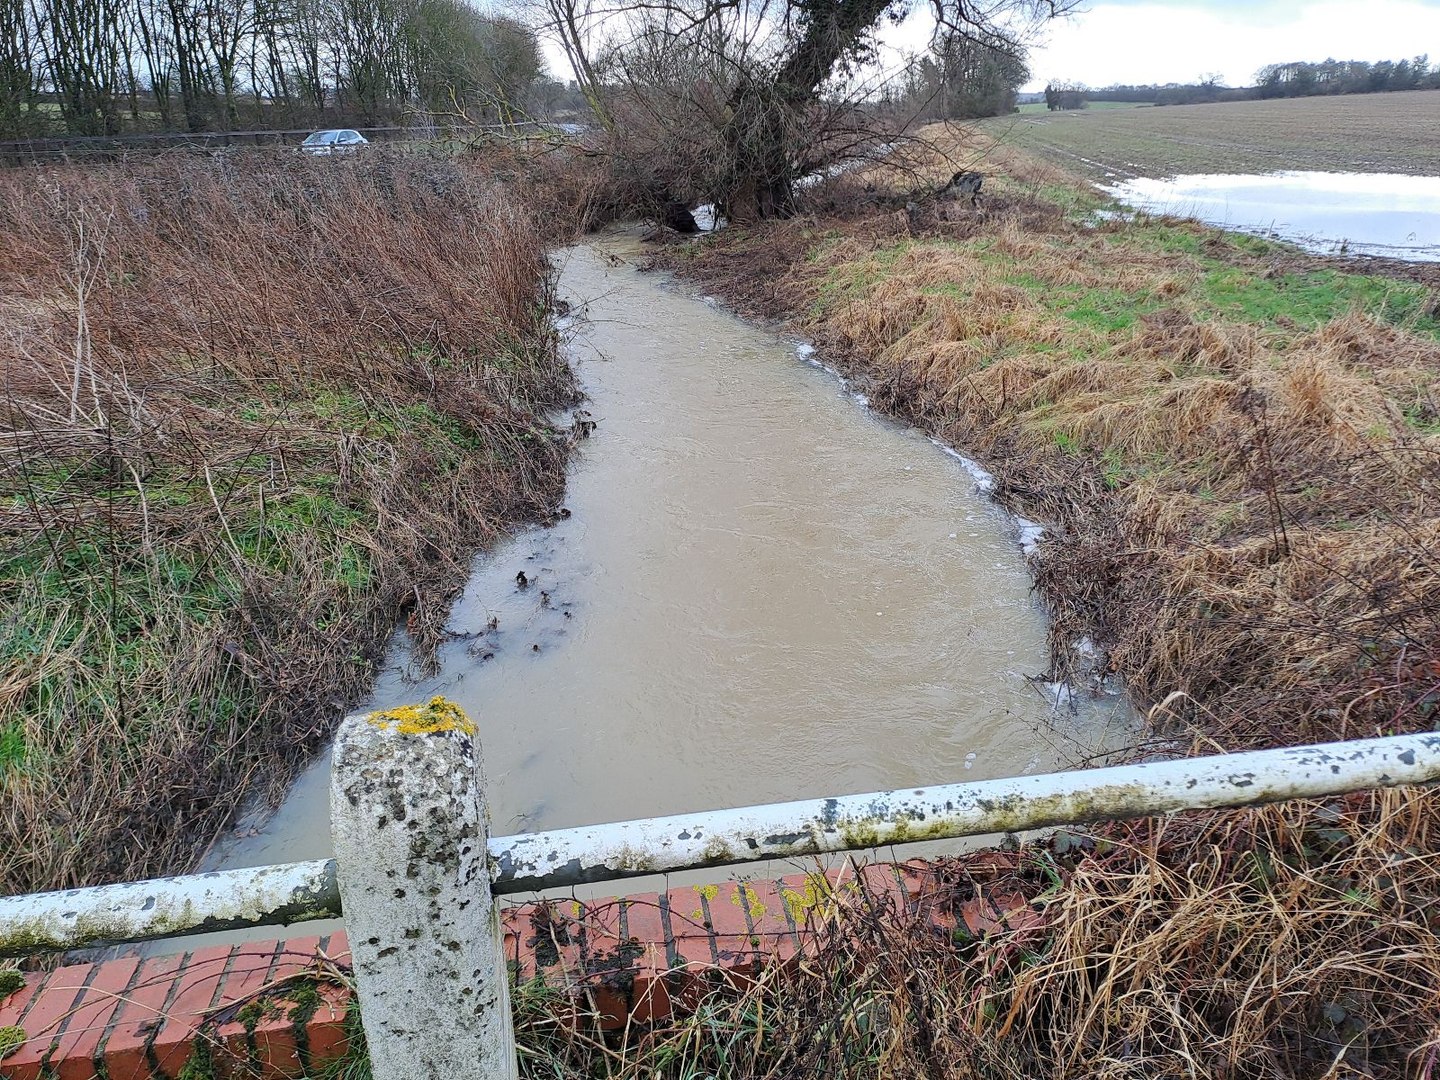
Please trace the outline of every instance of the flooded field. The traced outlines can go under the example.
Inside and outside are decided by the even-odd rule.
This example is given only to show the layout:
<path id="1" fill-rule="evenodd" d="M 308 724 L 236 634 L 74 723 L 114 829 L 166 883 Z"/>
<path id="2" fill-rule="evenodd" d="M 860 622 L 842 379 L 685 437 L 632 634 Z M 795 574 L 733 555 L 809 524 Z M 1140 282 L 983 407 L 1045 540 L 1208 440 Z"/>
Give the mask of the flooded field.
<path id="1" fill-rule="evenodd" d="M 438 675 L 411 682 L 402 640 L 366 708 L 388 707 L 442 693 L 462 703 L 480 725 L 495 832 L 504 834 L 717 807 L 1054 769 L 1124 742 L 1130 723 L 1117 698 L 1060 695 L 1046 683 L 1045 616 L 1033 601 L 1021 547 L 1022 527 L 979 493 L 972 465 L 863 407 L 841 381 L 789 344 L 630 266 L 631 242 L 616 239 L 609 250 L 575 248 L 561 255 L 561 291 L 574 307 L 573 350 L 596 429 L 572 468 L 564 509 L 554 527 L 526 532 L 480 563 L 453 613 Z M 213 851 L 208 868 L 328 856 L 327 760 L 308 771 L 276 816 L 255 815 Z"/>
<path id="2" fill-rule="evenodd" d="M 1161 179 L 1138 177 L 1105 186 L 1105 190 L 1126 205 L 1156 213 L 1193 217 L 1216 226 L 1294 241 L 1315 252 L 1379 256 L 1418 261 L 1440 261 L 1440 178 L 1366 173 L 1286 172 L 1269 175 L 1198 174 Z"/>

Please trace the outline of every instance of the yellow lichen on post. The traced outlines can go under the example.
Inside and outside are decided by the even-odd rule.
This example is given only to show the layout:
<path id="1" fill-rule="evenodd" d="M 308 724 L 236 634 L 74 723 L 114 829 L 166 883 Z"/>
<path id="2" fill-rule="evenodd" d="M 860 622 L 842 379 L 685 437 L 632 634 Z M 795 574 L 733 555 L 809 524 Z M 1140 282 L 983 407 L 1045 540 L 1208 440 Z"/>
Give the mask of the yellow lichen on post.
<path id="1" fill-rule="evenodd" d="M 366 719 L 375 726 L 407 735 L 430 734 L 453 731 L 468 735 L 474 735 L 477 727 L 468 717 L 460 705 L 441 696 L 435 696 L 423 705 L 409 705 L 370 713 Z"/>

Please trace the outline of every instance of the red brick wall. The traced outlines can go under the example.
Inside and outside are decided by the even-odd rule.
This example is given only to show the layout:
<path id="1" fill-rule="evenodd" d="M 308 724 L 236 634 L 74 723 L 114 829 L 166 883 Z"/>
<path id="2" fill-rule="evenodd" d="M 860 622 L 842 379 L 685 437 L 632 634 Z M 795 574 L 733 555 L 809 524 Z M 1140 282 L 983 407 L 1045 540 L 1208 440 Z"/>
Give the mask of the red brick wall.
<path id="1" fill-rule="evenodd" d="M 199 1043 L 210 1049 L 217 1074 L 267 1080 L 300 1076 L 312 1062 L 331 1060 L 344 1052 L 350 954 L 344 934 L 206 948 L 159 958 L 72 965 L 28 978 L 26 986 L 0 1002 L 0 1027 L 19 1025 L 27 1034 L 23 1047 L 0 1062 L 2 1080 L 90 1080 L 101 1075 L 113 1080 L 173 1080 Z M 774 880 L 692 887 L 596 902 L 558 901 L 509 908 L 505 914 L 505 953 L 523 981 L 540 974 L 548 983 L 587 997 L 608 1026 L 659 1019 L 700 991 L 702 974 L 741 980 L 767 959 L 786 960 L 804 946 L 806 917 L 838 879 L 801 874 Z M 870 891 L 889 893 L 909 907 L 925 902 L 926 864 L 874 864 L 859 871 Z"/>

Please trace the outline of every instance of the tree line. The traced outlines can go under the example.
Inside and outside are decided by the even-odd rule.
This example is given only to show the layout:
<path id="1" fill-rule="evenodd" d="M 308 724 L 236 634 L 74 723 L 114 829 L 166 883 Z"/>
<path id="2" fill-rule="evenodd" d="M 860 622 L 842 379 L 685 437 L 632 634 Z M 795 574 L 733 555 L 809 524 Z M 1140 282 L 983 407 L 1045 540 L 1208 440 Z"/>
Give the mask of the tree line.
<path id="1" fill-rule="evenodd" d="M 496 114 L 564 89 L 544 78 L 535 33 L 515 19 L 481 13 L 462 0 L 0 0 L 0 138 L 58 135 L 114 135 L 129 131 L 202 131 L 317 126 L 322 124 L 379 125 L 413 114 Z"/>
<path id="2" fill-rule="evenodd" d="M 884 98 L 898 110 L 915 112 L 923 119 L 966 119 L 1001 115 L 1014 111 L 1018 89 L 1030 77 L 1024 51 L 1017 43 L 996 37 L 985 38 L 952 34 L 941 36 L 926 54 L 911 58 L 894 85 L 886 85 Z"/>
<path id="3" fill-rule="evenodd" d="M 1217 75 L 1205 75 L 1190 83 L 1137 85 L 1117 84 L 1095 90 L 1075 83 L 1053 83 L 1046 88 L 1045 100 L 1051 110 L 1082 108 L 1087 101 L 1121 101 L 1170 105 L 1340 94 L 1372 93 L 1440 88 L 1440 65 L 1431 65 L 1427 53 L 1397 61 L 1385 60 L 1376 62 L 1328 59 L 1318 62 L 1293 61 L 1266 65 L 1257 72 L 1255 85 L 1246 87 L 1226 87 Z"/>
<path id="4" fill-rule="evenodd" d="M 1324 60 L 1318 63 L 1294 62 L 1268 65 L 1257 74 L 1256 96 L 1266 98 L 1397 91 L 1440 88 L 1440 66 L 1431 67 L 1427 53 L 1409 59 L 1376 62 Z"/>
<path id="5" fill-rule="evenodd" d="M 1024 41 L 1037 25 L 1072 11 L 1081 0 L 766 0 L 524 0 L 527 22 L 475 10 L 464 0 L 0 0 L 0 136 L 120 134 L 130 130 L 207 131 L 380 124 L 418 116 L 467 122 L 541 114 L 560 97 L 588 108 L 597 131 L 587 152 L 608 161 L 627 206 L 711 203 L 732 221 L 793 214 L 800 181 L 884 152 L 917 120 L 1007 112 L 1026 73 Z M 924 4 L 935 26 L 927 53 L 898 70 L 880 60 L 880 24 L 899 21 Z M 567 88 L 542 74 L 537 34 L 562 47 L 574 82 Z"/>

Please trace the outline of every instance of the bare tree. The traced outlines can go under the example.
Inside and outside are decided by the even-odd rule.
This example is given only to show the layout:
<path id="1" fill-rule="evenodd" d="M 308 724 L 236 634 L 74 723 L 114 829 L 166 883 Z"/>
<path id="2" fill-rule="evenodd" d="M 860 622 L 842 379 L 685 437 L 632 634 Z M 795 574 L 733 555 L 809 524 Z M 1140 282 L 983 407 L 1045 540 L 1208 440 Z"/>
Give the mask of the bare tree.
<path id="1" fill-rule="evenodd" d="M 597 0 L 540 0 L 543 30 L 559 38 L 600 119 L 624 143 L 650 144 L 649 167 L 631 166 L 631 173 L 653 173 L 652 186 L 668 187 L 673 195 L 697 175 L 696 161 L 703 162 L 703 191 L 735 219 L 787 216 L 795 210 L 797 180 L 833 164 L 876 133 L 873 126 L 860 123 L 866 102 L 875 95 L 876 28 L 884 19 L 901 20 L 910 12 L 911 0 L 619 0 L 619 7 L 596 8 Z M 956 66 L 990 64 L 993 78 L 1003 81 L 1023 72 L 1024 38 L 1040 22 L 1072 11 L 1080 0 L 932 0 L 937 41 Z"/>
<path id="2" fill-rule="evenodd" d="M 22 134 L 37 133 L 42 124 L 39 107 L 41 58 L 31 13 L 24 0 L 0 0 L 0 130 Z"/>
<path id="3" fill-rule="evenodd" d="M 114 33 L 113 11 L 107 0 L 31 0 L 30 9 L 44 66 L 66 124 L 73 133 L 103 136 L 117 132 L 120 126 L 119 94 L 123 83 L 119 35 Z"/>
<path id="4" fill-rule="evenodd" d="M 207 70 L 212 99 L 218 98 L 222 108 L 222 127 L 232 129 L 238 125 L 239 115 L 237 99 L 240 62 L 245 44 L 252 34 L 254 10 L 250 0 L 199 0 L 199 17 L 208 54 Z"/>
<path id="5" fill-rule="evenodd" d="M 605 89 L 592 57 L 600 46 L 597 31 L 617 9 L 593 0 L 535 0 L 536 10 L 541 14 L 537 21 L 539 31 L 559 43 L 565 54 L 577 85 L 596 119 L 607 130 L 613 129 L 614 122 L 606 102 Z"/>

